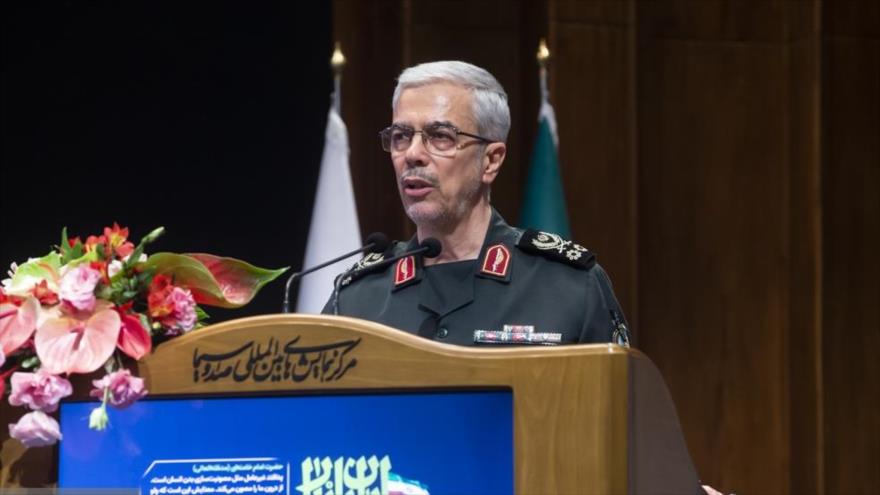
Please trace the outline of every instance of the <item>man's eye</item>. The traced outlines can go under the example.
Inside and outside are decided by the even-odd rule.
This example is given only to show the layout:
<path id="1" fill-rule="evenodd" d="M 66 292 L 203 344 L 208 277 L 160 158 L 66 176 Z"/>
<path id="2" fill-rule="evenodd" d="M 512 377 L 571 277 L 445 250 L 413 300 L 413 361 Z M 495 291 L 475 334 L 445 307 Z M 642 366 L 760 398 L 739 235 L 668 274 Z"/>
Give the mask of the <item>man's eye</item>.
<path id="1" fill-rule="evenodd" d="M 449 131 L 441 130 L 432 130 L 429 135 L 431 140 L 436 142 L 443 143 L 455 143 L 455 135 Z"/>
<path id="2" fill-rule="evenodd" d="M 409 140 L 412 134 L 406 132 L 402 130 L 394 130 L 391 134 L 392 141 L 398 142 L 402 141 Z"/>

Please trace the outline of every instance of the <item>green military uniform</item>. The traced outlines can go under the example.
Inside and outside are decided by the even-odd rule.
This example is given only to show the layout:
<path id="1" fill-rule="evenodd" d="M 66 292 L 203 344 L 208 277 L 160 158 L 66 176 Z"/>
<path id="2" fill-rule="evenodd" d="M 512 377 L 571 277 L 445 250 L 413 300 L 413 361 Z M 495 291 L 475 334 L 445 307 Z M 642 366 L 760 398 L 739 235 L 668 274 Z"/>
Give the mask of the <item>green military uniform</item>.
<path id="1" fill-rule="evenodd" d="M 393 243 L 385 253 L 370 255 L 359 261 L 352 273 L 341 280 L 337 303 L 338 314 L 374 321 L 442 342 L 461 345 L 501 343 L 563 344 L 612 342 L 629 345 L 625 321 L 608 277 L 589 250 L 553 234 L 513 228 L 493 209 L 491 221 L 478 259 L 424 266 L 421 256 L 412 256 L 383 267 L 383 260 L 416 248 L 417 240 Z M 333 298 L 324 308 L 324 313 L 333 314 Z"/>

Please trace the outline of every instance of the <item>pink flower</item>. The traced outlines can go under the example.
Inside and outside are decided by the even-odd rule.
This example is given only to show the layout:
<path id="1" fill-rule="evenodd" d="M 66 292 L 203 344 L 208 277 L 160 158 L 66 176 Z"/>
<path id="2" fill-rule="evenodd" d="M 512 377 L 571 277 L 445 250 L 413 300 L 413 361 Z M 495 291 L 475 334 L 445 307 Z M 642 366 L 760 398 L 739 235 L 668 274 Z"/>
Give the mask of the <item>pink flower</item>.
<path id="1" fill-rule="evenodd" d="M 195 310 L 196 304 L 191 292 L 187 289 L 175 286 L 169 286 L 170 290 L 166 289 L 166 295 L 164 301 L 162 301 L 162 306 L 171 310 L 166 316 L 159 318 L 159 322 L 167 329 L 167 335 L 179 335 L 188 331 L 194 327 L 197 320 L 197 316 Z"/>
<path id="2" fill-rule="evenodd" d="M 95 288 L 97 284 L 102 278 L 101 272 L 92 268 L 86 264 L 82 264 L 67 272 L 62 278 L 60 284 L 59 295 L 63 303 L 67 306 L 79 311 L 91 312 L 94 310 L 96 299 L 94 293 Z"/>
<path id="3" fill-rule="evenodd" d="M 26 447 L 38 447 L 52 445 L 62 438 L 59 426 L 56 420 L 41 411 L 33 411 L 21 417 L 19 421 L 15 424 L 9 424 L 9 433 L 11 437 L 17 439 Z"/>
<path id="4" fill-rule="evenodd" d="M 108 400 L 111 405 L 120 409 L 126 408 L 147 394 L 143 379 L 132 375 L 128 369 L 122 369 L 104 376 L 102 379 L 93 381 L 93 386 L 97 387 L 90 392 L 91 397 L 104 398 L 104 389 L 109 389 L 109 395 Z"/>
<path id="5" fill-rule="evenodd" d="M 35 347 L 43 369 L 52 374 L 69 373 L 89 373 L 101 367 L 112 354 L 116 347 L 121 325 L 120 317 L 109 302 L 101 300 L 95 304 L 95 313 L 90 315 L 86 313 L 50 318 L 41 324 L 35 335 Z"/>
<path id="6" fill-rule="evenodd" d="M 6 355 L 10 355 L 28 341 L 35 331 L 41 306 L 35 297 L 28 297 L 18 306 L 11 303 L 0 303 L 0 349 Z"/>
<path id="7" fill-rule="evenodd" d="M 4 363 L 5 365 L 6 358 L 5 354 L 2 349 L 2 347 L 0 347 L 0 367 L 2 367 Z M 0 394 L 1 397 L 3 395 L 1 394 Z"/>
<path id="8" fill-rule="evenodd" d="M 46 412 L 53 412 L 57 410 L 59 401 L 63 398 L 72 395 L 72 385 L 67 379 L 48 373 L 41 368 L 36 373 L 14 372 L 11 378 L 11 391 L 9 399 L 9 403 L 14 406 L 27 406 L 31 409 Z"/>

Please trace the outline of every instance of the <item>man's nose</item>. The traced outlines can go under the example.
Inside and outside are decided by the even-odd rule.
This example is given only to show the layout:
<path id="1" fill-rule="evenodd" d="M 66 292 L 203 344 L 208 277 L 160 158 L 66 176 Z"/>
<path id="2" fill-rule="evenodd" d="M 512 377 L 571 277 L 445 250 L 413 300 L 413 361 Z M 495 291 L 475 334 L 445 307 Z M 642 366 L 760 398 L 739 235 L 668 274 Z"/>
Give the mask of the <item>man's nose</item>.
<path id="1" fill-rule="evenodd" d="M 405 152 L 405 156 L 407 164 L 414 166 L 424 165 L 427 161 L 427 151 L 423 133 L 414 133 L 410 145 Z"/>

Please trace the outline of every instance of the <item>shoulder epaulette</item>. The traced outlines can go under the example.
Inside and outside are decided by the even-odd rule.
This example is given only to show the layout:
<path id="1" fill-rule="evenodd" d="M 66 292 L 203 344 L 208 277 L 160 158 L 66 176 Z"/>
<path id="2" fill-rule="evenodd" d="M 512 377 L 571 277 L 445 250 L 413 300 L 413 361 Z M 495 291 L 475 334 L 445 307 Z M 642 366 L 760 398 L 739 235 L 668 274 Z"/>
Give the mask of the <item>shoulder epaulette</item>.
<path id="1" fill-rule="evenodd" d="M 555 234 L 528 229 L 522 235 L 516 246 L 524 251 L 584 269 L 590 269 L 596 262 L 596 257 L 591 251 L 582 246 Z"/>
<path id="2" fill-rule="evenodd" d="M 371 253 L 366 255 L 357 262 L 346 272 L 345 276 L 340 283 L 340 287 L 344 287 L 348 285 L 352 282 L 358 279 L 375 272 L 381 267 L 381 263 L 387 258 L 394 256 L 395 250 L 401 243 L 395 241 L 382 253 Z"/>

